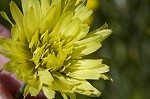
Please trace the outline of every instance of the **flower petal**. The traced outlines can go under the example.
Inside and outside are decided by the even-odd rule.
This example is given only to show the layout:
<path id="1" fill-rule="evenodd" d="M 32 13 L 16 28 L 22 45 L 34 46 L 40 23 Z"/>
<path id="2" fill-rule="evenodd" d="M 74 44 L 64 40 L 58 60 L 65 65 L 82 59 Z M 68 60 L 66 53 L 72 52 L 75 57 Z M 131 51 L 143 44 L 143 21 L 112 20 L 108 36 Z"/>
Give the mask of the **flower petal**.
<path id="1" fill-rule="evenodd" d="M 85 38 L 76 42 L 75 42 L 74 46 L 75 46 L 73 50 L 72 57 L 72 58 L 76 58 L 78 56 L 84 56 L 92 53 L 99 49 L 101 47 L 101 43 L 100 42 L 102 41 L 110 35 L 112 31 L 108 29 L 104 30 L 100 30 L 99 32 L 99 28 L 98 30 L 88 34 Z"/>
<path id="2" fill-rule="evenodd" d="M 18 33 L 19 35 L 18 31 L 18 27 L 15 25 L 13 25 L 11 29 L 11 35 L 13 40 L 18 40 L 19 38 Z"/>
<path id="3" fill-rule="evenodd" d="M 104 64 L 101 63 L 101 60 L 93 60 L 88 59 L 84 60 L 73 60 L 69 62 L 72 63 L 70 66 L 66 67 L 65 71 L 63 72 L 68 76 L 69 76 L 73 78 L 80 79 L 91 79 L 98 80 L 98 79 L 103 77 L 101 77 L 102 75 L 100 74 L 105 73 L 109 71 L 109 67 Z"/>
<path id="4" fill-rule="evenodd" d="M 69 93 L 69 92 L 68 93 L 63 93 L 62 91 L 61 94 L 63 96 L 64 99 L 76 99 L 76 94 L 75 93 Z M 68 97 L 68 96 L 70 96 Z M 70 98 L 69 98 L 70 97 Z"/>
<path id="5" fill-rule="evenodd" d="M 28 82 L 24 90 L 24 97 L 26 97 L 28 93 L 30 93 L 32 97 L 33 96 L 36 96 L 40 91 L 42 87 L 42 85 L 39 79 L 37 77 L 36 79 L 32 79 L 32 81 Z"/>
<path id="6" fill-rule="evenodd" d="M 33 53 L 35 51 L 36 49 L 36 47 L 37 49 L 40 42 L 39 39 L 39 32 L 37 30 L 32 38 L 30 44 L 29 42 L 29 47 Z"/>
<path id="7" fill-rule="evenodd" d="M 101 94 L 101 92 L 100 92 L 95 88 L 88 82 L 83 80 L 84 81 L 80 80 L 82 81 L 78 81 L 83 84 L 78 85 L 76 88 L 75 92 L 77 92 L 77 93 L 89 96 L 94 97 L 99 97 Z"/>
<path id="8" fill-rule="evenodd" d="M 62 94 L 63 99 L 68 99 L 68 95 L 62 92 L 61 91 L 61 96 Z"/>
<path id="9" fill-rule="evenodd" d="M 71 58 L 73 59 L 77 59 L 81 57 L 82 56 L 84 56 L 92 53 L 99 49 L 102 45 L 101 44 L 100 42 L 99 44 L 99 38 L 98 40 L 84 44 L 80 45 L 75 45 L 75 47 L 73 49 L 73 53 L 71 53 Z"/>
<path id="10" fill-rule="evenodd" d="M 44 18 L 45 16 L 46 15 L 48 10 L 49 10 L 50 6 L 50 0 L 39 0 L 41 1 L 41 5 L 42 15 Z"/>
<path id="11" fill-rule="evenodd" d="M 83 21 L 85 20 L 93 13 L 92 10 L 88 10 L 87 8 L 83 6 L 83 7 L 78 8 L 78 10 L 75 10 L 75 14 L 74 18 L 76 18 L 77 17 Z"/>
<path id="12" fill-rule="evenodd" d="M 43 21 L 41 25 L 40 33 L 42 34 L 43 32 L 44 34 L 46 30 L 51 31 L 52 31 L 56 24 L 60 16 L 60 15 L 55 16 L 57 15 L 53 13 L 57 13 L 57 11 L 61 9 L 57 8 L 60 6 L 56 5 L 51 5 L 51 6 L 49 10 L 43 19 Z M 52 24 L 49 24 L 50 23 Z"/>
<path id="13" fill-rule="evenodd" d="M 18 32 L 19 30 L 18 34 L 20 41 L 22 41 L 23 44 L 27 45 L 27 41 L 26 36 L 24 32 L 23 24 L 22 20 L 23 22 L 23 15 L 19 8 L 17 6 L 13 1 L 11 1 L 10 6 L 10 10 L 14 20 L 15 20 L 16 24 L 18 28 Z"/>
<path id="14" fill-rule="evenodd" d="M 63 34 L 64 32 L 66 29 L 66 28 L 71 21 L 73 16 L 73 12 L 67 12 L 63 14 L 62 14 L 55 27 L 53 31 L 53 33 L 57 34 L 58 35 L 62 36 L 62 32 Z M 51 34 L 50 33 L 50 35 L 51 35 Z"/>
<path id="15" fill-rule="evenodd" d="M 14 25 L 11 21 L 7 15 L 3 10 L 1 13 L 0 11 L 0 13 L 4 19 L 5 18 L 12 26 Z"/>
<path id="16" fill-rule="evenodd" d="M 27 63 L 19 64 L 17 65 L 18 71 L 22 77 L 23 80 L 24 78 L 25 82 L 26 80 L 27 82 L 26 77 L 29 78 L 26 76 L 30 76 L 30 74 L 34 71 L 35 65 L 34 64 L 30 62 L 31 63 Z"/>
<path id="17" fill-rule="evenodd" d="M 109 29 L 106 30 L 96 31 L 90 33 L 82 40 L 76 42 L 76 44 L 80 45 L 92 42 L 97 40 L 100 39 L 100 43 L 102 41 L 110 35 L 112 31 Z"/>
<path id="18" fill-rule="evenodd" d="M 4 64 L 3 65 L 3 69 L 9 72 L 11 72 L 15 73 L 16 72 L 18 63 L 17 63 L 13 61 L 10 61 Z"/>
<path id="19" fill-rule="evenodd" d="M 10 10 L 13 17 L 13 18 L 17 24 L 22 25 L 23 15 L 19 8 L 17 6 L 13 1 L 11 1 L 10 6 Z"/>
<path id="20" fill-rule="evenodd" d="M 48 70 L 39 70 L 38 73 L 39 78 L 41 83 L 48 85 L 51 85 L 54 79 Z"/>
<path id="21" fill-rule="evenodd" d="M 74 9 L 74 6 L 76 2 L 76 0 L 65 0 L 66 2 L 66 4 L 64 8 L 63 13 L 71 11 Z"/>
<path id="22" fill-rule="evenodd" d="M 26 13 L 28 10 L 28 0 L 21 0 L 23 13 Z"/>
<path id="23" fill-rule="evenodd" d="M 53 86 L 52 86 L 54 90 L 61 92 L 63 92 L 67 93 L 67 91 L 71 90 L 69 86 L 64 82 L 58 78 L 54 77 Z"/>
<path id="24" fill-rule="evenodd" d="M 28 48 L 21 43 L 13 40 L 11 39 L 4 38 L 0 38 L 0 53 L 9 58 L 20 63 L 20 62 L 24 62 L 26 58 L 27 59 L 30 59 L 31 58 L 31 54 L 29 50 L 28 52 Z"/>
<path id="25" fill-rule="evenodd" d="M 102 64 L 102 59 L 83 59 L 79 60 L 69 60 L 69 63 L 72 63 L 66 68 L 77 69 L 83 70 L 88 69 L 94 69 L 99 68 L 104 66 L 104 64 Z"/>
<path id="26" fill-rule="evenodd" d="M 72 87 L 78 84 L 78 83 L 71 82 L 65 78 L 64 77 L 63 75 L 57 72 L 53 73 L 54 78 L 53 85 L 53 89 L 54 89 L 61 92 L 65 93 L 72 92 L 73 91 Z"/>
<path id="27" fill-rule="evenodd" d="M 31 6 L 28 12 L 24 14 L 23 21 L 23 25 L 26 37 L 27 37 L 28 43 L 30 43 L 33 36 L 38 29 L 39 27 L 38 19 L 39 20 L 36 15 L 35 9 L 32 7 Z"/>
<path id="28" fill-rule="evenodd" d="M 49 99 L 51 99 L 55 98 L 55 91 L 51 88 L 48 86 L 43 86 L 43 92 L 45 96 Z"/>
<path id="29" fill-rule="evenodd" d="M 82 24 L 80 27 L 80 32 L 78 36 L 77 35 L 77 40 L 81 40 L 83 38 L 88 34 L 89 30 L 90 27 L 86 24 Z"/>

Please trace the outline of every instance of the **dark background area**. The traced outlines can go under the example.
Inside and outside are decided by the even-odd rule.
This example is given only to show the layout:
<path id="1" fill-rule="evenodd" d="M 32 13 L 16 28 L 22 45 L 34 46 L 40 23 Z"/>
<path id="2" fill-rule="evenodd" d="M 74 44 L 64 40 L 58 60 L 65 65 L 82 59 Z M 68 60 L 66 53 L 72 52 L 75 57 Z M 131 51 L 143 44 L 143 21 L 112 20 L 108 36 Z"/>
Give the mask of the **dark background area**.
<path id="1" fill-rule="evenodd" d="M 99 0 L 100 5 L 98 9 L 94 12 L 94 21 L 91 27 L 91 31 L 99 27 L 105 23 L 105 22 L 109 24 L 109 28 L 113 29 L 113 34 L 103 42 L 103 47 L 101 48 L 96 52 L 97 56 L 100 56 L 108 58 L 111 62 L 109 75 L 113 78 L 114 82 L 112 83 L 109 81 L 100 80 L 98 81 L 90 81 L 93 85 L 94 86 L 101 91 L 102 91 L 102 96 L 97 98 L 92 98 L 80 95 L 79 94 L 77 99 L 150 99 L 150 0 Z M 10 0 L 0 0 L 0 11 L 5 11 L 10 17 L 9 4 Z M 10 29 L 11 25 L 0 16 L 0 23 L 4 25 L 6 27 Z M 20 0 L 12 0 L 15 1 L 21 8 L 20 1 Z"/>

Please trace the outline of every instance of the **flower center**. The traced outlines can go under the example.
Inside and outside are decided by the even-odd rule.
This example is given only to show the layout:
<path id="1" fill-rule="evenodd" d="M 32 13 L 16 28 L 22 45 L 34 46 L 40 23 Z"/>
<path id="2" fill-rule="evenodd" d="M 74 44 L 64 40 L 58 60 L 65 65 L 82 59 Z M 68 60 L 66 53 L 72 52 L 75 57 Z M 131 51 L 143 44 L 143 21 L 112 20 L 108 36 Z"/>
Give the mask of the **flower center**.
<path id="1" fill-rule="evenodd" d="M 34 44 L 30 43 L 33 45 L 35 45 L 31 47 L 31 50 L 35 50 L 33 52 L 33 56 L 31 60 L 32 60 L 35 65 L 35 69 L 47 69 L 52 72 L 52 71 L 56 71 L 62 69 L 64 65 L 64 61 L 66 61 L 71 58 L 71 55 L 69 55 L 72 51 L 73 46 L 71 45 L 74 43 L 67 43 L 66 45 L 65 39 L 61 40 L 62 39 L 61 36 L 59 36 L 49 35 L 48 31 L 46 32 L 42 35 L 41 35 L 37 37 L 41 37 L 36 41 L 38 42 L 34 42 Z M 34 40 L 35 40 L 34 36 L 32 39 Z M 33 42 L 32 40 L 30 41 Z M 35 48 L 33 47 L 35 46 Z"/>

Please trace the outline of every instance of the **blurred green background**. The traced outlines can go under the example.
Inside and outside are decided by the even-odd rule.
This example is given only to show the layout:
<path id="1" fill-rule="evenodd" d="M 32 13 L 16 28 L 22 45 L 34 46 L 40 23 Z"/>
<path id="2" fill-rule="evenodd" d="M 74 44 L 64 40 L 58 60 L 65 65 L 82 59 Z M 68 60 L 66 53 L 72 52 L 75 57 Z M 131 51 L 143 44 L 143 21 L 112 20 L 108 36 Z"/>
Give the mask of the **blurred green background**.
<path id="1" fill-rule="evenodd" d="M 100 80 L 98 81 L 90 81 L 96 88 L 102 91 L 102 96 L 97 98 L 92 98 L 80 95 L 79 94 L 77 99 L 150 99 L 150 0 L 97 0 L 99 4 L 99 7 L 94 12 L 94 20 L 91 27 L 91 30 L 95 29 L 99 27 L 105 23 L 105 22 L 109 24 L 109 28 L 113 29 L 113 34 L 103 42 L 103 47 L 96 52 L 96 55 L 104 57 L 109 58 L 111 62 L 109 75 L 113 78 L 114 82 L 112 83 L 109 81 Z M 10 16 L 9 8 L 9 4 L 10 0 L 0 0 L 0 11 L 4 10 Z M 0 18 L 0 23 L 9 28 L 10 30 L 10 24 L 1 17 Z M 21 8 L 20 1 L 20 0 L 12 0 L 15 1 Z"/>

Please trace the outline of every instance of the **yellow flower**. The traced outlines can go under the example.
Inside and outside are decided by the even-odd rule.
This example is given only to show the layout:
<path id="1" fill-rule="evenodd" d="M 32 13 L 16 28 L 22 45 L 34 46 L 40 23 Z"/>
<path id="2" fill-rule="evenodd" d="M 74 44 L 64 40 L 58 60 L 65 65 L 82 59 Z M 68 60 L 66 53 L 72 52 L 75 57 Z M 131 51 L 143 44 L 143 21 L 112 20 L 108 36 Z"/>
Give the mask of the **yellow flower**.
<path id="1" fill-rule="evenodd" d="M 102 59 L 85 59 L 84 56 L 91 54 L 97 50 L 102 46 L 101 42 L 110 35 L 112 31 L 109 29 L 107 29 L 107 23 L 100 28 L 88 34 L 90 27 L 83 22 L 92 14 L 92 11 L 87 9 L 83 4 L 83 2 L 77 6 L 75 6 L 76 0 L 22 0 L 22 12 L 12 0 L 10 6 L 10 10 L 15 23 L 12 23 L 10 19 L 7 17 L 6 13 L 2 11 L 1 15 L 12 24 L 11 32 L 12 36 L 12 39 L 4 38 L 0 37 L 0 53 L 9 58 L 11 58 L 9 62 L 5 64 L 3 68 L 8 71 L 16 74 L 19 79 L 25 81 L 26 85 L 24 92 L 24 98 L 29 92 L 32 96 L 36 96 L 41 89 L 48 99 L 51 99 L 55 97 L 55 91 L 60 92 L 65 99 L 72 98 L 70 99 L 75 99 L 76 97 L 75 93 L 77 93 L 89 96 L 96 97 L 100 96 L 101 93 L 86 80 L 98 80 L 99 78 L 110 79 L 102 73 L 109 72 L 109 67 L 102 63 Z"/>
<path id="2" fill-rule="evenodd" d="M 99 6 L 99 1 L 101 0 L 87 0 L 87 4 L 86 7 L 91 10 L 96 10 Z M 80 2 L 81 1 L 83 0 L 77 0 L 76 4 Z"/>
<path id="3" fill-rule="evenodd" d="M 91 10 L 97 10 L 99 6 L 99 0 L 87 0 L 87 4 L 86 7 Z M 92 15 L 88 17 L 85 22 L 86 23 L 90 25 L 92 24 L 94 20 L 94 16 Z M 81 1 L 83 0 L 77 0 L 76 5 Z"/>

